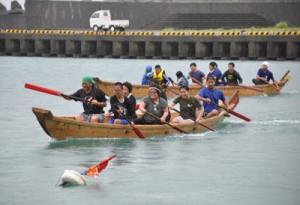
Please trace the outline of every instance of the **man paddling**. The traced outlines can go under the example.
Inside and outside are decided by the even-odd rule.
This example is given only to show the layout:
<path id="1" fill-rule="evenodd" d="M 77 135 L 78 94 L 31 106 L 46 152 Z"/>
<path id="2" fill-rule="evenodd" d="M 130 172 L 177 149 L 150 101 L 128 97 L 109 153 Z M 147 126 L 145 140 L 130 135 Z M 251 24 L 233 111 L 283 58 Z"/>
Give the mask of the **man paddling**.
<path id="1" fill-rule="evenodd" d="M 265 60 L 262 64 L 262 68 L 261 68 L 258 70 L 256 78 L 252 79 L 252 82 L 256 85 L 265 84 L 269 84 L 269 81 L 272 80 L 278 88 L 278 85 L 274 78 L 273 73 L 268 69 L 269 67 L 269 63 L 266 61 Z"/>
<path id="2" fill-rule="evenodd" d="M 220 80 L 218 81 L 224 85 L 235 85 L 242 84 L 242 79 L 239 73 L 235 69 L 235 64 L 233 62 L 229 62 L 231 63 L 228 63 L 228 70 L 224 72 Z"/>
<path id="3" fill-rule="evenodd" d="M 190 78 L 192 78 L 192 82 L 191 85 L 199 85 L 199 83 L 198 82 L 202 83 L 203 85 L 203 80 L 205 76 L 205 74 L 201 71 L 197 69 L 197 67 L 196 63 L 192 63 L 191 62 L 190 67 L 191 70 L 187 76 L 188 80 Z M 196 79 L 197 81 L 195 81 Z"/>
<path id="4" fill-rule="evenodd" d="M 158 80 L 160 86 L 165 88 L 166 87 L 168 86 L 170 82 L 168 76 L 166 74 L 164 69 L 162 69 L 160 65 L 156 65 L 155 68 L 154 72 L 153 73 L 153 78 Z"/>
<path id="5" fill-rule="evenodd" d="M 189 87 L 187 86 L 181 86 L 179 92 L 180 90 L 180 96 L 174 99 L 174 101 L 169 105 L 170 109 L 174 109 L 174 107 L 178 102 L 180 106 L 180 111 L 182 114 L 171 121 L 174 123 L 186 123 L 195 122 L 191 119 L 196 119 L 196 122 L 200 122 L 203 120 L 202 116 L 204 112 L 203 106 L 202 106 L 200 102 L 196 97 L 192 96 L 190 96 L 189 91 Z"/>
<path id="6" fill-rule="evenodd" d="M 82 78 L 82 88 L 77 91 L 73 94 L 71 96 L 78 98 L 84 99 L 83 104 L 83 106 L 84 112 L 78 115 L 74 115 L 74 119 L 79 121 L 98 122 L 103 122 L 104 118 L 104 112 L 103 107 L 106 107 L 106 102 L 107 100 L 103 91 L 98 88 L 95 87 L 95 83 L 92 78 L 93 77 L 87 76 Z M 61 95 L 67 100 L 71 100 L 72 98 Z M 73 100 L 77 101 L 76 99 Z"/>
<path id="7" fill-rule="evenodd" d="M 214 103 L 217 104 L 219 103 L 219 99 L 220 100 L 224 103 L 227 108 L 229 108 L 229 106 L 227 100 L 226 100 L 222 91 L 216 88 L 215 87 L 215 78 L 213 77 L 208 77 L 207 80 L 206 85 L 207 83 L 207 87 L 201 89 L 195 97 L 199 99 L 201 101 L 203 101 L 204 111 L 204 118 L 208 118 L 219 114 L 220 112 L 219 107 L 213 104 Z M 212 103 L 209 102 L 214 102 Z"/>

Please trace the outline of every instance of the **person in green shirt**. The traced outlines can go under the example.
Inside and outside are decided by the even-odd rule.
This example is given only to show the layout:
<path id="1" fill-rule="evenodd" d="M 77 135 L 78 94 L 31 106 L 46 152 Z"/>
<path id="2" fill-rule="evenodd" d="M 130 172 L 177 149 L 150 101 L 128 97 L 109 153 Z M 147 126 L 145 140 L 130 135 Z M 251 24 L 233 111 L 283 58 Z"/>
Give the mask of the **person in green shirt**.
<path id="1" fill-rule="evenodd" d="M 196 122 L 200 122 L 203 120 L 202 116 L 204 112 L 204 109 L 200 102 L 196 97 L 192 96 L 190 96 L 189 91 L 189 87 L 187 86 L 181 86 L 179 92 L 180 90 L 180 96 L 174 99 L 174 101 L 169 105 L 170 109 L 174 109 L 174 107 L 178 102 L 180 106 L 180 112 L 185 114 L 177 117 L 172 120 L 172 123 L 190 123 L 194 121 L 189 118 L 197 119 L 196 120 Z M 189 116 L 190 118 L 187 117 Z"/>

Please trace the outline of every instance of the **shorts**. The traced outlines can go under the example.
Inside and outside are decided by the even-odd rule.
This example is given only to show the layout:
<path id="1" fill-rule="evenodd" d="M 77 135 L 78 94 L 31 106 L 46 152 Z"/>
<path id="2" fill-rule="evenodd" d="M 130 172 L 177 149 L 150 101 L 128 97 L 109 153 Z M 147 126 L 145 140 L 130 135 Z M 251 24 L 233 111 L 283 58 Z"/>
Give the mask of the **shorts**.
<path id="1" fill-rule="evenodd" d="M 118 119 L 121 120 L 121 124 L 125 125 L 129 124 L 127 120 L 125 119 Z M 114 124 L 114 121 L 117 119 L 112 119 L 107 122 L 110 124 Z"/>
<path id="2" fill-rule="evenodd" d="M 103 113 L 95 114 L 86 114 L 82 113 L 81 115 L 83 116 L 84 120 L 85 121 L 90 122 L 92 117 L 93 116 L 97 116 L 99 118 L 98 122 L 103 122 L 104 118 L 104 114 Z"/>
<path id="3" fill-rule="evenodd" d="M 195 122 L 193 120 L 189 119 L 183 119 L 182 116 L 178 116 L 178 118 L 177 118 L 179 122 L 179 124 L 183 123 L 184 120 L 189 120 L 191 122 Z"/>

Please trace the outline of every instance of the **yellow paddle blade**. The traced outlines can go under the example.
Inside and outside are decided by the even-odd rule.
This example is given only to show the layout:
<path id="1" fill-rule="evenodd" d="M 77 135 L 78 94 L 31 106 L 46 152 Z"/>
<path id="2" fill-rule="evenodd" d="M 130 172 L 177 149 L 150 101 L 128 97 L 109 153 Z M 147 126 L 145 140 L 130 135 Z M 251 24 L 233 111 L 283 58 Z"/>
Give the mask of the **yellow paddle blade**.
<path id="1" fill-rule="evenodd" d="M 283 79 L 288 81 L 286 82 L 291 82 L 292 78 L 292 76 L 290 75 L 287 76 Z"/>

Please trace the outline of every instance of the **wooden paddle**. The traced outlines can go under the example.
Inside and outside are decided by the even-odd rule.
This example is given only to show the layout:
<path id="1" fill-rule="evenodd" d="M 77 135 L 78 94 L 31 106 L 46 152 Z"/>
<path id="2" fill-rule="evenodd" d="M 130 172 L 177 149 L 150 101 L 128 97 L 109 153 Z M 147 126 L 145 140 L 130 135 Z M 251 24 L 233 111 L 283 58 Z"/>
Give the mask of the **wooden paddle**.
<path id="1" fill-rule="evenodd" d="M 189 77 L 198 84 L 203 87 L 205 87 L 203 84 L 196 79 L 192 77 Z"/>
<path id="2" fill-rule="evenodd" d="M 120 113 L 126 120 L 132 128 L 133 130 L 139 138 L 144 139 L 145 137 L 141 131 L 136 127 L 132 125 L 130 120 L 128 118 L 124 113 Z"/>
<path id="3" fill-rule="evenodd" d="M 197 123 L 202 126 L 208 129 L 209 130 L 214 131 L 215 133 L 216 130 L 212 128 L 211 128 L 204 124 L 199 122 L 196 122 L 196 119 L 192 117 L 191 117 L 184 113 L 179 111 L 180 110 L 178 110 L 174 108 L 169 108 L 173 110 L 174 110 L 174 111 L 179 113 L 180 114 L 185 116 L 192 120 L 196 123 Z"/>
<path id="4" fill-rule="evenodd" d="M 164 122 L 164 124 L 166 124 L 173 128 L 174 129 L 182 133 L 189 134 L 187 132 L 171 124 L 167 122 Z M 144 113 L 148 115 L 149 115 L 154 118 L 160 121 L 160 120 L 161 119 L 156 116 L 148 112 Z"/>
<path id="5" fill-rule="evenodd" d="M 243 85 L 235 84 L 237 86 L 251 90 L 259 92 L 264 93 L 264 90 L 260 89 L 247 86 Z"/>
<path id="6" fill-rule="evenodd" d="M 85 101 L 87 100 L 73 96 L 63 94 L 63 92 L 54 90 L 52 89 L 46 88 L 31 84 L 27 83 L 25 84 L 25 88 L 41 92 L 57 96 L 61 96 L 70 98 L 76 100 L 83 102 L 87 102 Z M 90 102 L 89 100 L 88 102 Z"/>
<path id="7" fill-rule="evenodd" d="M 282 77 L 279 82 L 283 81 L 285 78 L 290 72 L 290 70 L 288 70 Z"/>
<path id="8" fill-rule="evenodd" d="M 232 110 L 230 110 L 225 107 L 218 105 L 218 104 L 211 101 L 210 103 L 211 103 L 218 107 L 222 109 L 224 109 L 231 114 L 248 122 L 252 121 L 251 120 L 251 119 L 243 115 Z"/>

